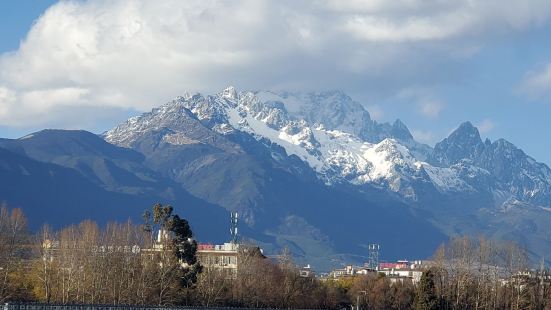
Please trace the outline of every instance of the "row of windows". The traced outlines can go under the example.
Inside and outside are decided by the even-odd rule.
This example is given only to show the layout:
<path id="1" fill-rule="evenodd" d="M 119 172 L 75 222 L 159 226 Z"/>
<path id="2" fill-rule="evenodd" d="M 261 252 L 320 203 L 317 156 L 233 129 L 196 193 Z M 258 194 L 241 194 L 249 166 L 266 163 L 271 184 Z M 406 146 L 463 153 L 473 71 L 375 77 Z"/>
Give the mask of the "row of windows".
<path id="1" fill-rule="evenodd" d="M 209 256 L 201 256 L 200 259 L 201 263 L 208 266 L 209 265 L 219 265 L 223 266 L 228 265 L 236 265 L 237 263 L 237 257 L 235 256 L 213 256 L 207 255 Z"/>

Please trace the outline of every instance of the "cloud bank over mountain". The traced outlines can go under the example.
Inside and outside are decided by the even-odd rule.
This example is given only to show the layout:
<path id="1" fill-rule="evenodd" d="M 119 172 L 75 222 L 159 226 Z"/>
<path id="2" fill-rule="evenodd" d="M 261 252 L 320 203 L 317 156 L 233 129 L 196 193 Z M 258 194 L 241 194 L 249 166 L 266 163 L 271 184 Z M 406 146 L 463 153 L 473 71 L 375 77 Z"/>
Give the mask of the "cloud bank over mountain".
<path id="1" fill-rule="evenodd" d="M 0 55 L 0 124 L 7 126 L 74 126 L 134 110 L 144 111 L 187 90 L 212 92 L 230 83 L 241 87 L 263 89 L 327 89 L 342 88 L 351 92 L 396 93 L 413 85 L 423 87 L 432 83 L 446 81 L 463 61 L 477 54 L 484 45 L 546 24 L 551 16 L 551 4 L 547 1 L 522 1 L 505 5 L 500 1 L 348 1 L 299 2 L 291 1 L 165 1 L 161 3 L 146 1 L 62 1 L 48 9 L 35 23 L 17 50 Z M 435 101 L 420 103 L 420 113 L 428 118 L 437 118 L 446 104 Z M 541 89 L 540 82 L 544 77 L 531 76 L 526 87 Z"/>

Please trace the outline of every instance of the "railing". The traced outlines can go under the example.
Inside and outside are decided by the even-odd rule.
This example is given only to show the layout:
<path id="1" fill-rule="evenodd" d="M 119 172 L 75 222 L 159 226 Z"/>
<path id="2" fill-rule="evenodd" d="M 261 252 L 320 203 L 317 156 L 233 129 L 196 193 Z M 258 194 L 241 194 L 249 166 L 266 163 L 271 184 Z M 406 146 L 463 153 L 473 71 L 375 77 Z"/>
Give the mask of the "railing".
<path id="1" fill-rule="evenodd" d="M 221 307 L 176 307 L 150 306 L 116 305 L 98 305 L 76 304 L 71 305 L 53 304 L 23 303 L 7 303 L 0 306 L 0 310 L 135 310 L 133 309 L 142 310 L 277 310 L 273 308 L 243 308 Z"/>

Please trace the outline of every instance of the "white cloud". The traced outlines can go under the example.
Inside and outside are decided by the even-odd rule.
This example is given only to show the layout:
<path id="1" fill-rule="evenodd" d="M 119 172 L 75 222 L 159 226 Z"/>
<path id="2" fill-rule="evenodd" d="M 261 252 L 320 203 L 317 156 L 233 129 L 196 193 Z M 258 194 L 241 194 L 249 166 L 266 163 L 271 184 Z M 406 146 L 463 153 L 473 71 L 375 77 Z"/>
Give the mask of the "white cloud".
<path id="1" fill-rule="evenodd" d="M 358 38 L 370 41 L 388 41 L 393 42 L 443 39 L 460 33 L 464 26 L 463 23 L 467 23 L 468 21 L 446 24 L 438 26 L 441 21 L 434 21 L 424 18 L 413 17 L 407 20 L 398 22 L 389 21 L 388 19 L 370 16 L 357 16 L 347 21 L 346 28 Z"/>
<path id="2" fill-rule="evenodd" d="M 40 90 L 34 90 L 26 92 L 22 95 L 21 102 L 24 103 L 37 110 L 46 110 L 53 106 L 60 105 L 69 105 L 75 102 L 87 103 L 83 98 L 89 93 L 89 89 L 66 87 L 68 88 L 59 88 Z"/>
<path id="3" fill-rule="evenodd" d="M 84 107 L 102 117 L 102 113 L 113 115 L 113 111 L 146 110 L 188 90 L 214 92 L 230 84 L 243 88 L 285 88 L 312 89 L 338 88 L 379 92 L 381 82 L 388 93 L 431 79 L 433 74 L 441 72 L 447 58 L 472 57 L 489 38 L 511 31 L 520 31 L 549 21 L 551 5 L 548 1 L 524 1 L 505 5 L 500 1 L 473 2 L 469 0 L 439 1 L 404 0 L 400 1 L 335 1 L 315 2 L 242 0 L 238 1 L 173 0 L 151 1 L 96 0 L 92 1 L 61 1 L 46 11 L 34 24 L 18 50 L 0 55 L 0 126 L 35 126 L 39 123 L 66 126 L 69 115 L 62 112 Z M 435 100 L 420 103 L 421 112 L 428 117 L 438 117 L 443 105 Z M 430 43 L 431 53 L 422 48 L 411 48 Z"/>
<path id="4" fill-rule="evenodd" d="M 420 112 L 426 117 L 435 119 L 439 117 L 444 105 L 442 102 L 434 100 L 430 98 L 426 98 L 419 103 L 420 107 Z"/>
<path id="5" fill-rule="evenodd" d="M 16 97 L 14 92 L 7 88 L 3 87 L 0 86 L 0 116 L 5 115 L 12 109 L 16 101 Z"/>
<path id="6" fill-rule="evenodd" d="M 422 143 L 432 145 L 436 142 L 437 138 L 435 135 L 432 131 L 428 131 L 416 129 L 413 129 L 411 132 L 414 139 Z"/>
<path id="7" fill-rule="evenodd" d="M 525 93 L 534 98 L 538 99 L 548 97 L 551 93 L 551 63 L 542 66 L 536 70 L 528 72 L 524 78 L 520 85 L 520 91 Z"/>
<path id="8" fill-rule="evenodd" d="M 435 95 L 433 90 L 429 88 L 412 87 L 401 90 L 398 94 L 397 98 L 405 101 L 409 104 L 410 102 L 415 104 L 417 107 L 417 111 L 422 115 L 427 118 L 433 119 L 437 119 L 440 115 L 446 104 L 442 101 Z"/>
<path id="9" fill-rule="evenodd" d="M 476 126 L 481 134 L 486 134 L 492 131 L 496 126 L 495 122 L 493 120 L 489 119 L 485 119 L 476 125 Z"/>
<path id="10" fill-rule="evenodd" d="M 504 29 L 519 29 L 533 25 L 538 25 L 546 21 L 551 14 L 551 7 L 547 1 L 518 1 L 508 2 L 506 6 L 499 0 L 479 1 L 400 0 L 394 1 L 368 0 L 340 1 L 336 0 L 330 0 L 327 5 L 334 10 L 341 12 L 346 12 L 351 15 L 347 20 L 345 28 L 354 34 L 360 39 L 371 41 L 386 41 L 395 42 L 404 41 L 437 40 L 470 34 L 477 34 L 495 30 L 494 27 L 500 27 Z"/>
<path id="11" fill-rule="evenodd" d="M 379 121 L 382 121 L 385 114 L 384 111 L 380 105 L 368 105 L 366 108 L 368 111 L 372 119 Z"/>

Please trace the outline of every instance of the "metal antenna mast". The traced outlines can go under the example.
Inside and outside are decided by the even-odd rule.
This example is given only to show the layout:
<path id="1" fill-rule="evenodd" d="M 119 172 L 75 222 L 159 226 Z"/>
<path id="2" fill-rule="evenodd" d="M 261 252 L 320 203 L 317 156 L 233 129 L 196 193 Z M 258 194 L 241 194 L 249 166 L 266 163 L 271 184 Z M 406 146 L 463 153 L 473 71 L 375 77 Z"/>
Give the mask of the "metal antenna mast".
<path id="1" fill-rule="evenodd" d="M 236 212 L 231 212 L 231 226 L 230 230 L 231 238 L 231 243 L 236 244 L 237 244 L 238 238 L 238 213 Z"/>
<path id="2" fill-rule="evenodd" d="M 378 269 L 379 263 L 379 252 L 380 246 L 377 244 L 370 244 L 369 246 L 368 244 L 369 254 L 369 259 L 368 264 L 369 268 L 374 269 L 374 270 Z"/>

